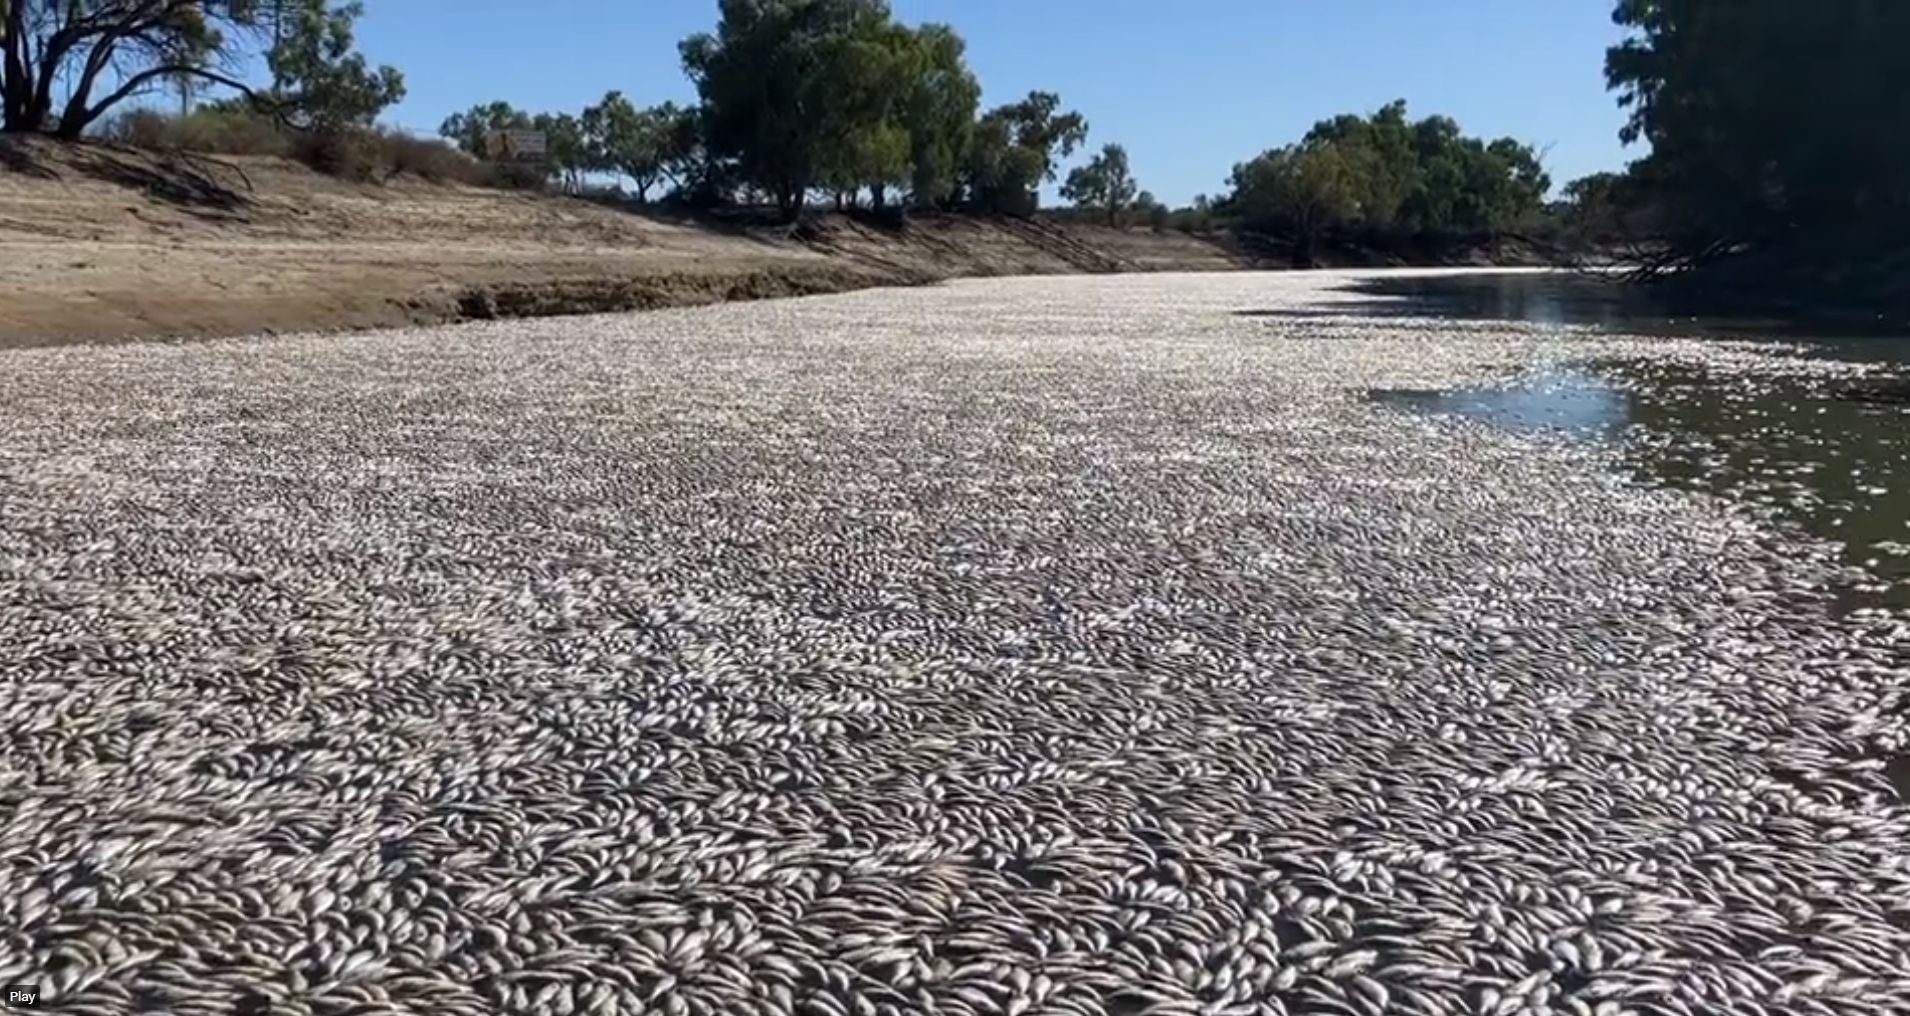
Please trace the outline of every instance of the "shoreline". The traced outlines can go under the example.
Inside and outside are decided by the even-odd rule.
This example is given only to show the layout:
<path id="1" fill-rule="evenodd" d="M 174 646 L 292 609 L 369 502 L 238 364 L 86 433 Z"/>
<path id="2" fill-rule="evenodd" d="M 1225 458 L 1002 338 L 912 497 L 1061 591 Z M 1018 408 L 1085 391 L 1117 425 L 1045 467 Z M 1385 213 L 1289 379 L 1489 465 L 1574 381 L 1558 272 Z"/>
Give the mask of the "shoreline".
<path id="1" fill-rule="evenodd" d="M 999 276 L 1291 270 L 1231 234 L 1165 231 L 1044 216 L 1022 218 L 924 212 L 901 220 L 870 213 L 817 212 L 792 225 L 747 210 L 698 215 L 667 207 L 623 207 L 564 195 L 482 188 L 405 176 L 378 183 L 348 183 L 284 159 L 240 156 L 222 160 L 93 144 L 69 145 L 15 138 L 0 180 L 0 349 L 358 330 L 508 318 L 633 311 Z"/>

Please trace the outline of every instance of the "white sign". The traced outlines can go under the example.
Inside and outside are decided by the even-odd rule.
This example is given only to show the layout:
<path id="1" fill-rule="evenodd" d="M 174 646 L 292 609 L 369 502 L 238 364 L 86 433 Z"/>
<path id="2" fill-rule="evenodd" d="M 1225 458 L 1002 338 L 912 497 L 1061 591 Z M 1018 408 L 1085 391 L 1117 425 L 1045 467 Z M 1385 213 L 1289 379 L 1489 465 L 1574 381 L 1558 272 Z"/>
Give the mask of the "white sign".
<path id="1" fill-rule="evenodd" d="M 545 132 L 534 130 L 513 130 L 493 131 L 489 137 L 488 151 L 492 160 L 502 162 L 543 162 L 547 155 L 547 138 Z"/>

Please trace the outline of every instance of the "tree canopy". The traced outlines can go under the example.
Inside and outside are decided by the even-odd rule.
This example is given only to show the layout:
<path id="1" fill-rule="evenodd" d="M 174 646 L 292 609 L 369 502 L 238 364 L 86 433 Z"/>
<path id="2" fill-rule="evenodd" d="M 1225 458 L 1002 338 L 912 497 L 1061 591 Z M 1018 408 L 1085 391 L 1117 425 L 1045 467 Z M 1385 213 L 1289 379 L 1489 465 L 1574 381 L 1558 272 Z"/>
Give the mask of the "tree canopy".
<path id="1" fill-rule="evenodd" d="M 247 57 L 263 56 L 283 89 L 263 105 L 302 127 L 366 122 L 403 95 L 403 79 L 393 67 L 370 68 L 353 49 L 352 26 L 363 10 L 356 2 L 333 7 L 324 0 L 0 0 L 0 131 L 48 133 L 76 139 L 118 105 L 157 89 L 196 79 L 263 100 L 237 72 Z"/>
<path id="2" fill-rule="evenodd" d="M 1622 138 L 1650 143 L 1650 151 L 1627 175 L 1636 196 L 1653 201 L 1673 267 L 1704 267 L 1718 262 L 1752 260 L 1762 275 L 1873 277 L 1857 286 L 1904 288 L 1902 281 L 1879 277 L 1910 221 L 1910 49 L 1910 3 L 1852 2 L 1806 5 L 1784 0 L 1747 0 L 1730 4 L 1664 0 L 1618 0 L 1612 18 L 1630 34 L 1607 54 L 1606 79 L 1630 114 Z"/>
<path id="3" fill-rule="evenodd" d="M 1126 149 L 1118 144 L 1109 144 L 1087 164 L 1071 171 L 1062 189 L 1062 195 L 1078 207 L 1094 209 L 1105 214 L 1110 225 L 1118 224 L 1123 213 L 1136 204 L 1138 186 L 1131 171 Z"/>
<path id="4" fill-rule="evenodd" d="M 488 155 L 489 138 L 496 131 L 531 128 L 532 115 L 502 100 L 473 106 L 464 112 L 452 114 L 444 120 L 439 128 L 439 134 L 473 157 L 483 158 Z"/>
<path id="5" fill-rule="evenodd" d="M 1318 237 L 1330 232 L 1352 233 L 1380 242 L 1486 234 L 1508 229 L 1538 210 L 1551 183 L 1532 147 L 1507 137 L 1488 142 L 1464 135 L 1456 122 L 1442 115 L 1410 120 L 1403 99 L 1364 117 L 1347 114 L 1318 122 L 1299 142 L 1269 151 L 1235 167 L 1227 207 L 1250 227 L 1291 234 L 1297 241 L 1296 254 L 1306 259 Z"/>
<path id="6" fill-rule="evenodd" d="M 794 212 L 812 187 L 850 195 L 867 187 L 878 206 L 890 188 L 907 186 L 920 205 L 948 202 L 963 183 L 961 171 L 974 134 L 974 112 L 981 89 L 964 61 L 964 43 L 950 27 L 934 24 L 912 28 L 896 23 L 883 0 L 722 0 L 716 31 L 691 36 L 680 45 L 684 65 L 703 103 L 704 144 L 710 155 L 733 161 L 740 180 L 771 195 L 784 212 Z"/>
<path id="7" fill-rule="evenodd" d="M 332 8 L 325 0 L 278 0 L 276 40 L 265 56 L 275 86 L 269 101 L 300 125 L 331 131 L 347 125 L 369 126 L 380 112 L 403 99 L 406 90 L 402 74 L 391 65 L 372 69 L 354 47 L 354 23 L 363 13 L 363 4 L 356 0 Z"/>

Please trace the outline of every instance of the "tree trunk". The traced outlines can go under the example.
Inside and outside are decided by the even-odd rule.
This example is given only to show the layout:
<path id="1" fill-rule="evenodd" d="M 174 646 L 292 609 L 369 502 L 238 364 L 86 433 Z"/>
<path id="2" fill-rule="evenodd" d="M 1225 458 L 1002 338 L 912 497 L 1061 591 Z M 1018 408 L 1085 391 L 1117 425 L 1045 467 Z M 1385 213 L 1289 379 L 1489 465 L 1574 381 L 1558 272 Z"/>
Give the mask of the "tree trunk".
<path id="1" fill-rule="evenodd" d="M 22 0 L 0 0 L 6 7 L 6 20 L 0 27 L 0 38 L 4 44 L 4 62 L 0 69 L 0 81 L 5 85 L 0 91 L 0 129 L 10 132 L 33 130 L 37 125 L 27 123 L 28 107 L 30 103 L 32 75 L 28 65 L 29 51 L 25 31 L 26 5 Z"/>
<path id="2" fill-rule="evenodd" d="M 879 212 L 883 211 L 885 202 L 885 185 L 879 182 L 871 185 L 872 207 L 874 211 Z"/>

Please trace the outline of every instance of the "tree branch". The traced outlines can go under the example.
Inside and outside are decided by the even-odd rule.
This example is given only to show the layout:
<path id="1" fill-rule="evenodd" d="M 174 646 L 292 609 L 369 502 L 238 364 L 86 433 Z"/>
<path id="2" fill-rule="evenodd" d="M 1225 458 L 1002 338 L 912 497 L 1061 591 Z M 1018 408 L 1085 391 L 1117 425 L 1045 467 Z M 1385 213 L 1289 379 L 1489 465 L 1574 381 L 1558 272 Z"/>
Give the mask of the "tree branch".
<path id="1" fill-rule="evenodd" d="M 85 109 L 78 124 L 69 126 L 64 120 L 59 127 L 63 136 L 76 137 L 108 109 L 138 92 L 153 80 L 169 76 L 192 76 L 235 89 L 250 100 L 257 101 L 256 93 L 249 85 L 224 75 L 197 66 L 180 64 L 169 64 L 147 69 L 131 76 L 117 89 L 98 102 Z"/>

